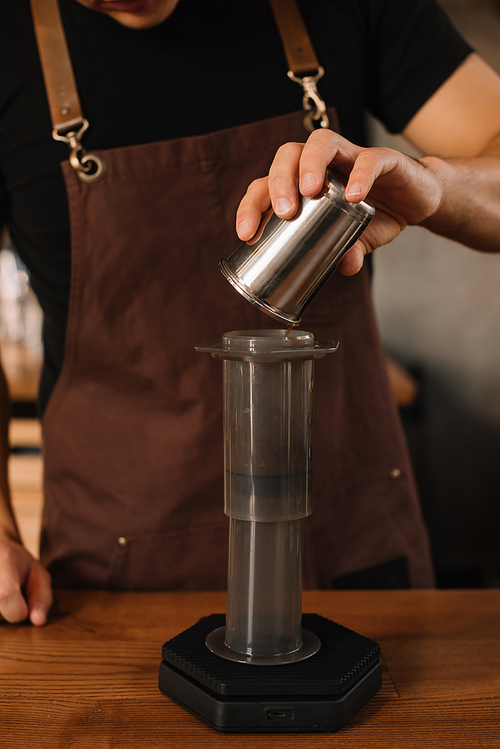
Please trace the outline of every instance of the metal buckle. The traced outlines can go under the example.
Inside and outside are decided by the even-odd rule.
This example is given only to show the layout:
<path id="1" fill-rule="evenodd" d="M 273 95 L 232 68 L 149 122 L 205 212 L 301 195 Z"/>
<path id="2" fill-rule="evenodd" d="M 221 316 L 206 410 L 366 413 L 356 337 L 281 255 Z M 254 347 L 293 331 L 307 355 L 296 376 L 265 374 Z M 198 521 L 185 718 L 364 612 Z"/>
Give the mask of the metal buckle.
<path id="1" fill-rule="evenodd" d="M 297 77 L 292 71 L 288 71 L 288 77 L 302 87 L 303 91 L 303 108 L 306 113 L 304 120 L 304 126 L 308 132 L 312 132 L 320 127 L 326 129 L 329 125 L 329 119 L 326 113 L 326 105 L 319 93 L 316 86 L 317 81 L 324 75 L 324 69 L 320 66 L 315 76 Z"/>
<path id="2" fill-rule="evenodd" d="M 89 126 L 88 120 L 84 119 L 79 131 L 70 131 L 64 134 L 60 134 L 54 129 L 51 136 L 56 140 L 64 142 L 68 144 L 70 149 L 70 154 L 69 161 L 80 179 L 85 182 L 90 183 L 98 181 L 103 175 L 105 171 L 105 163 L 98 155 L 91 153 L 87 153 L 80 142 L 83 135 Z"/>

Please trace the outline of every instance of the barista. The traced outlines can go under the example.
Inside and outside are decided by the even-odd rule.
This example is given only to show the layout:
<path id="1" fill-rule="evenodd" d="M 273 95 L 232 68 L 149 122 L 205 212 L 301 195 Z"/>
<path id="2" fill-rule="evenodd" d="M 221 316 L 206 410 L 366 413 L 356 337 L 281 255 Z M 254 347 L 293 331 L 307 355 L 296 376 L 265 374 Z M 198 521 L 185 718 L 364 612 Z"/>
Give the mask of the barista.
<path id="1" fill-rule="evenodd" d="M 219 367 L 193 351 L 194 344 L 231 328 L 264 327 L 273 323 L 239 297 L 217 271 L 217 260 L 235 246 L 233 223 L 239 197 L 248 189 L 237 214 L 239 238 L 250 239 L 270 201 L 283 218 L 295 214 L 298 193 L 316 195 L 329 162 L 348 177 L 347 198 L 355 202 L 370 195 L 378 214 L 330 283 L 309 308 L 303 324 L 319 336 L 341 339 L 340 353 L 316 369 L 315 510 L 308 522 L 303 576 L 308 587 L 329 587 L 342 576 L 386 572 L 385 584 L 432 586 L 430 556 L 403 437 L 387 380 L 371 304 L 364 255 L 395 237 L 408 224 L 419 224 L 480 250 L 494 251 L 500 223 L 500 81 L 464 43 L 432 0 L 413 0 L 401 9 L 399 1 L 360 3 L 300 4 L 326 75 L 321 90 L 330 107 L 330 129 L 304 136 L 299 91 L 286 78 L 280 42 L 266 1 L 247 6 L 243 27 L 238 4 L 216 0 L 61 0 L 60 6 L 83 109 L 91 124 L 85 147 L 99 151 L 106 164 L 105 176 L 93 185 L 81 182 L 69 162 L 64 144 L 53 142 L 27 0 L 3 7 L 0 28 L 9 30 L 21 52 L 2 40 L 2 64 L 19 73 L 2 96 L 0 213 L 28 267 L 44 312 L 45 361 L 41 387 L 45 468 L 45 500 L 40 563 L 22 548 L 3 479 L 0 557 L 0 615 L 7 620 L 44 624 L 52 599 L 49 570 L 54 586 L 130 589 L 192 589 L 225 587 L 227 527 L 222 511 L 222 467 Z M 363 108 L 368 108 L 429 156 L 417 161 L 389 149 L 363 149 Z M 239 32 L 232 37 L 223 31 L 229 23 Z"/>

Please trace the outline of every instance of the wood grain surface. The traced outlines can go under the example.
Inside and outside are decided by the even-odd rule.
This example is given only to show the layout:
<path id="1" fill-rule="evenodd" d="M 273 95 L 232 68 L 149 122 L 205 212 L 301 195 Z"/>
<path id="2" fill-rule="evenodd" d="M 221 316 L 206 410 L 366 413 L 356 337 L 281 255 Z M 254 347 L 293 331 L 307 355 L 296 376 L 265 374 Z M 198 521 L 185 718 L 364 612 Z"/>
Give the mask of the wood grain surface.
<path id="1" fill-rule="evenodd" d="M 211 730 L 159 692 L 157 683 L 162 644 L 207 614 L 225 611 L 224 593 L 124 593 L 60 591 L 49 624 L 40 630 L 27 624 L 0 624 L 0 746 L 4 749 L 90 749 L 244 747 L 317 749 L 322 747 L 390 749 L 482 747 L 492 749 L 500 748 L 500 590 L 474 591 L 371 591 L 305 592 L 303 609 L 326 616 L 380 643 L 384 668 L 382 689 L 338 734 L 224 735 Z"/>

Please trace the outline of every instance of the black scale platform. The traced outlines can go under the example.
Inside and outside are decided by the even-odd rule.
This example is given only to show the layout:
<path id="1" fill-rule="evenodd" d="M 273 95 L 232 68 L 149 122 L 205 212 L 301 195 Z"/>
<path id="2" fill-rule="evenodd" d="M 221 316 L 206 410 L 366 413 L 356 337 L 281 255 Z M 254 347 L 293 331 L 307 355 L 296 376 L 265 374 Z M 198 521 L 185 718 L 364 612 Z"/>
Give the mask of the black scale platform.
<path id="1" fill-rule="evenodd" d="M 303 614 L 302 627 L 318 635 L 322 647 L 316 654 L 301 662 L 271 666 L 255 666 L 226 660 L 210 652 L 205 644 L 206 635 L 225 624 L 225 615 L 213 613 L 163 645 L 162 652 L 163 660 L 160 666 L 159 687 L 161 691 L 217 731 L 230 733 L 338 731 L 377 692 L 381 684 L 380 648 L 377 643 L 316 614 Z"/>

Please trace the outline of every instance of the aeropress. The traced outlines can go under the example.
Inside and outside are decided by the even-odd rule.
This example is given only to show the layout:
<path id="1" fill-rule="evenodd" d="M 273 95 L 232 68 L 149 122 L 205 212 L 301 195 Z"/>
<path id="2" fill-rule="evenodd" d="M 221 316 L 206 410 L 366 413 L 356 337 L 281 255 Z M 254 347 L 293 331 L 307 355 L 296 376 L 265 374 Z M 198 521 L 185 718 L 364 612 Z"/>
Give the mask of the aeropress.
<path id="1" fill-rule="evenodd" d="M 218 732 L 299 732 L 338 731 L 380 689 L 381 680 L 380 648 L 377 643 L 316 614 L 302 613 L 302 555 L 305 518 L 312 513 L 313 361 L 337 351 L 337 341 L 315 341 L 311 332 L 293 329 L 302 312 L 370 221 L 375 211 L 369 203 L 351 204 L 344 200 L 342 184 L 328 171 L 324 190 L 315 198 L 303 198 L 294 219 L 280 220 L 271 210 L 263 219 L 259 232 L 250 243 L 243 243 L 229 259 L 220 261 L 221 271 L 238 291 L 270 316 L 290 326 L 286 329 L 239 330 L 225 333 L 221 340 L 207 341 L 194 348 L 223 362 L 224 467 L 225 471 L 224 511 L 230 518 L 226 614 L 211 614 L 163 645 L 159 679 L 160 690 Z"/>

